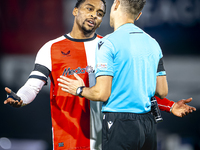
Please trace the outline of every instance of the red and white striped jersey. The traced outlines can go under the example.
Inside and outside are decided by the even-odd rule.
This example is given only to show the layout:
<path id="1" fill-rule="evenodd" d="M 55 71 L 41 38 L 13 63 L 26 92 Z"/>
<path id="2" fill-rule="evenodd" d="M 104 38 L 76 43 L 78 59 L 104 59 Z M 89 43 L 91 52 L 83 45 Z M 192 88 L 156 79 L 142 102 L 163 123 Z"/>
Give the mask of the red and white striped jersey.
<path id="1" fill-rule="evenodd" d="M 89 66 L 94 68 L 95 64 L 95 50 L 98 40 L 103 37 L 96 34 L 93 38 L 89 39 L 73 39 L 67 35 L 63 36 L 51 41 L 47 42 L 39 51 L 37 55 L 35 63 L 44 66 L 50 70 L 50 74 L 51 84 L 50 93 L 51 115 L 52 119 L 53 139 L 54 150 L 66 150 L 85 149 L 92 150 L 101 149 L 101 131 L 102 125 L 101 121 L 102 117 L 101 110 L 101 102 L 96 102 L 90 101 L 84 98 L 81 98 L 62 91 L 58 84 L 57 80 L 62 74 L 72 79 L 75 79 L 73 75 L 74 72 L 80 76 L 84 81 L 86 86 L 89 86 L 89 77 L 88 72 L 86 68 Z"/>

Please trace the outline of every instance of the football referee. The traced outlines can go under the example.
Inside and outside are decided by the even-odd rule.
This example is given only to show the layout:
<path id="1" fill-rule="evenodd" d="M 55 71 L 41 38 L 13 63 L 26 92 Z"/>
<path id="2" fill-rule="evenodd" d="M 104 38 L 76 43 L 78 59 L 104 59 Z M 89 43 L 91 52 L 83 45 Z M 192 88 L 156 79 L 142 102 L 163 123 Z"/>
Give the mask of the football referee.
<path id="1" fill-rule="evenodd" d="M 96 101 L 103 101 L 102 112 L 104 113 L 103 122 L 103 150 L 157 150 L 156 128 L 153 116 L 150 114 L 151 108 L 151 98 L 155 95 L 163 99 L 168 94 L 168 87 L 166 77 L 166 73 L 164 69 L 162 59 L 163 55 L 160 47 L 156 40 L 151 37 L 138 27 L 134 25 L 134 21 L 139 19 L 142 13 L 141 12 L 147 0 L 115 0 L 112 6 L 110 16 L 110 23 L 111 27 L 114 27 L 114 32 L 108 35 L 99 41 L 96 51 L 96 68 L 95 72 L 96 76 L 96 85 L 91 88 L 84 87 L 80 82 L 79 88 L 67 78 L 63 81 L 63 76 L 59 81 L 67 85 L 63 90 L 75 95 Z"/>

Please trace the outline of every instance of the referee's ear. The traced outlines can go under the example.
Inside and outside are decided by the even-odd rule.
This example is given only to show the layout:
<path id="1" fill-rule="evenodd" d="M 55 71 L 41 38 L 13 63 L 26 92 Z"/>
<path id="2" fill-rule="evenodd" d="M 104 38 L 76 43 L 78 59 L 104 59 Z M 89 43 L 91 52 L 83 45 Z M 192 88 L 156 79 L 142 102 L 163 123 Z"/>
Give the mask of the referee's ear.
<path id="1" fill-rule="evenodd" d="M 135 21 L 137 21 L 140 17 L 142 14 L 142 12 L 140 12 L 136 18 Z"/>

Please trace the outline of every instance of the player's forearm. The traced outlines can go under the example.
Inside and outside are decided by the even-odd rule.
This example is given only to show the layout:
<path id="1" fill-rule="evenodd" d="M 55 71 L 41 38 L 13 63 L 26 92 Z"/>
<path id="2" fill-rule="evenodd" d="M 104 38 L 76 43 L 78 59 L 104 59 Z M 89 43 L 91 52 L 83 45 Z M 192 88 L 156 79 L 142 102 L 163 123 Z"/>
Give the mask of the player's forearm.
<path id="1" fill-rule="evenodd" d="M 20 97 L 22 101 L 23 101 L 22 106 L 24 106 L 30 103 L 34 100 L 38 93 L 41 89 L 45 83 L 44 81 L 37 79 L 29 79 L 25 84 L 25 85 L 20 88 L 16 94 Z"/>

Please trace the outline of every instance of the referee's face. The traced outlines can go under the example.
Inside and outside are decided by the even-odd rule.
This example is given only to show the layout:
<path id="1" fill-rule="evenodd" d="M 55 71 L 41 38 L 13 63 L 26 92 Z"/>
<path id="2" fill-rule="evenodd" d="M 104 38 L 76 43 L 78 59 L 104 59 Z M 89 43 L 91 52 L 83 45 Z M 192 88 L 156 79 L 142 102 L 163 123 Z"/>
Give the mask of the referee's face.
<path id="1" fill-rule="evenodd" d="M 95 32 L 95 31 L 100 25 L 102 21 L 104 14 L 105 10 L 105 6 L 103 2 L 100 0 L 85 0 L 79 7 L 74 9 L 73 14 L 75 17 L 75 22 L 78 26 L 81 29 L 85 32 L 88 33 Z"/>

